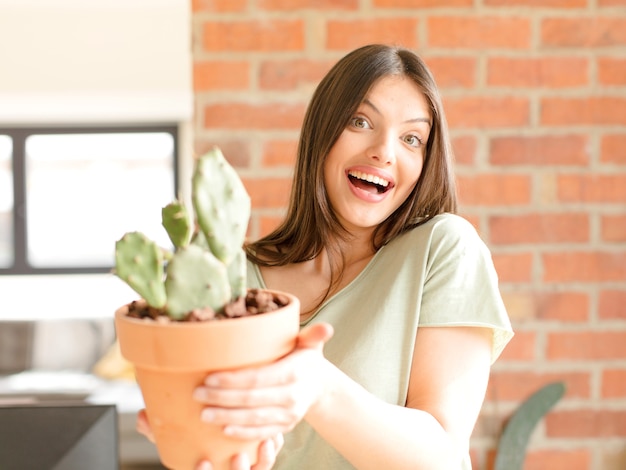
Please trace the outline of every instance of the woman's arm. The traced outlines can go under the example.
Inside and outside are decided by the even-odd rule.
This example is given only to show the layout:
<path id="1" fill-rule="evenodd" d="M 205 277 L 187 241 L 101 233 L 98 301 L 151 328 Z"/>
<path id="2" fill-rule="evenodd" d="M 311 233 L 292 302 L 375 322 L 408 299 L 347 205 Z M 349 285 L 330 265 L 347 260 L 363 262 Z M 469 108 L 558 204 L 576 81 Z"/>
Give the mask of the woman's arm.
<path id="1" fill-rule="evenodd" d="M 468 453 L 469 439 L 484 398 L 490 366 L 491 330 L 469 327 L 430 327 L 419 329 L 414 353 L 406 408 L 387 404 L 373 396 L 336 369 L 331 371 L 330 389 L 311 409 L 306 417 L 311 426 L 358 469 L 458 469 L 463 458 Z"/>
<path id="2" fill-rule="evenodd" d="M 208 405 L 204 413 L 205 419 L 225 426 L 226 433 L 238 438 L 267 438 L 279 432 L 289 432 L 302 417 L 326 440 L 358 469 L 403 468 L 433 470 L 459 468 L 461 460 L 468 450 L 470 436 L 483 401 L 489 374 L 491 351 L 491 330 L 472 327 L 428 327 L 419 330 L 414 351 L 407 403 L 406 407 L 390 405 L 370 394 L 324 358 L 321 351 L 324 343 L 331 335 L 330 326 L 317 324 L 301 333 L 299 346 L 294 353 L 271 365 L 242 371 L 211 374 L 196 396 Z"/>

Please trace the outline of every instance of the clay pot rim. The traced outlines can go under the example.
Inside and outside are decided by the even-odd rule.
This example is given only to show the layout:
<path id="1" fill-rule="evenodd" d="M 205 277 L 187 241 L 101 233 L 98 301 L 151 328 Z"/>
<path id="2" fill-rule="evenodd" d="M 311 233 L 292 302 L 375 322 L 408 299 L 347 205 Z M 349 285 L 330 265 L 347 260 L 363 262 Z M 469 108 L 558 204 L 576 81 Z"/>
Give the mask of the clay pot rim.
<path id="1" fill-rule="evenodd" d="M 286 292 L 269 289 L 259 289 L 263 291 L 278 294 L 289 299 L 289 303 L 276 310 L 243 317 L 231 318 L 221 318 L 214 320 L 195 322 L 175 321 L 164 323 L 136 318 L 126 316 L 128 312 L 128 307 L 133 301 L 131 301 L 119 307 L 115 312 L 115 318 L 124 321 L 147 328 L 154 328 L 159 329 L 168 328 L 184 329 L 193 328 L 231 328 L 233 320 L 241 324 L 259 322 L 261 317 L 266 318 L 269 316 L 285 315 L 284 310 L 295 302 L 299 302 L 298 298 L 291 294 Z M 145 299 L 140 298 L 133 300 L 136 302 L 146 303 Z"/>

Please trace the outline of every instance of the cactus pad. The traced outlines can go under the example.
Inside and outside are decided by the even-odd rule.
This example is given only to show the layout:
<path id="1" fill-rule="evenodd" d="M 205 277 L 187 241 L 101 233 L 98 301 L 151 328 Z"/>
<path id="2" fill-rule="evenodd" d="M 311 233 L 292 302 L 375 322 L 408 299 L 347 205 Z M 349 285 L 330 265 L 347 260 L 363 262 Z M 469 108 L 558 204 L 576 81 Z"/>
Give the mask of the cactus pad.
<path id="1" fill-rule="evenodd" d="M 162 208 L 162 224 L 166 230 L 170 239 L 175 247 L 185 247 L 189 242 L 192 231 L 192 224 L 187 209 L 182 202 L 177 200 Z"/>
<path id="2" fill-rule="evenodd" d="M 214 148 L 197 161 L 192 183 L 192 197 L 197 219 L 200 226 L 214 255 L 228 266 L 241 249 L 245 239 L 251 208 L 250 198 L 235 170 L 228 163 L 219 149 Z"/>
<path id="3" fill-rule="evenodd" d="M 175 319 L 181 319 L 189 312 L 195 309 L 209 306 L 218 313 L 231 298 L 231 291 L 226 270 L 226 266 L 222 263 L 209 252 L 202 250 L 199 246 L 191 245 L 177 251 L 167 267 L 167 277 L 165 283 L 165 287 L 167 295 L 167 309 L 169 316 Z"/>
<path id="4" fill-rule="evenodd" d="M 508 421 L 505 426 L 499 441 L 494 464 L 494 470 L 523 470 L 526 451 L 531 435 L 538 423 L 562 397 L 565 392 L 565 384 L 561 382 L 555 382 L 543 386 L 522 403 Z"/>
<path id="5" fill-rule="evenodd" d="M 166 302 L 166 296 L 164 284 L 163 252 L 160 247 L 140 232 L 129 232 L 116 242 L 115 257 L 116 268 L 115 274 L 122 279 L 153 307 L 162 308 Z"/>
<path id="6" fill-rule="evenodd" d="M 227 268 L 231 290 L 231 296 L 233 301 L 246 295 L 246 270 L 247 269 L 245 252 L 243 250 L 239 250 Z"/>

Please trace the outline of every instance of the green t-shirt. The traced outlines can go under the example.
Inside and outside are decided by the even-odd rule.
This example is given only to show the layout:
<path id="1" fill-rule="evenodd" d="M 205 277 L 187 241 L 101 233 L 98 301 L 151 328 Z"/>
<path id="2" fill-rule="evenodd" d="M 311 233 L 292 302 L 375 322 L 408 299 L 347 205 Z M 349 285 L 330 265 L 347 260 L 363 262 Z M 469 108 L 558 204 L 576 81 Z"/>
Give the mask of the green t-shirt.
<path id="1" fill-rule="evenodd" d="M 461 217 L 450 214 L 443 214 L 398 237 L 378 251 L 366 267 L 352 282 L 330 298 L 301 326 L 316 322 L 328 322 L 334 327 L 335 333 L 324 349 L 325 357 L 370 392 L 388 403 L 404 406 L 406 402 L 413 349 L 418 327 L 439 326 L 474 326 L 487 327 L 493 329 L 492 362 L 496 359 L 513 334 L 498 287 L 498 280 L 489 251 L 471 224 Z M 285 444 L 273 468 L 280 470 L 341 470 L 354 468 L 304 421 L 285 437 Z M 258 267 L 249 263 L 249 287 L 266 288 Z M 471 469 L 468 456 L 461 469 Z"/>

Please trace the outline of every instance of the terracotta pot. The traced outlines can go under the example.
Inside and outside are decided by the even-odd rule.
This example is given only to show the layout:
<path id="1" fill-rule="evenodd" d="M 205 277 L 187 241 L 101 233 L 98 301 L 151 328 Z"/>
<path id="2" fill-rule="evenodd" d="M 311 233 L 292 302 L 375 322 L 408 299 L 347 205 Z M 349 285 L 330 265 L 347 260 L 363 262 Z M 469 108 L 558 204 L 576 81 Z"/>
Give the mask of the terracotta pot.
<path id="1" fill-rule="evenodd" d="M 278 310 L 249 317 L 205 322 L 162 324 L 127 317 L 128 305 L 122 307 L 115 312 L 115 324 L 122 355 L 135 366 L 136 378 L 144 399 L 146 410 L 161 461 L 168 468 L 178 470 L 192 470 L 202 458 L 210 459 L 215 470 L 228 470 L 231 457 L 240 452 L 247 452 L 252 463 L 256 461 L 259 442 L 237 440 L 224 436 L 220 427 L 201 422 L 200 417 L 202 406 L 192 398 L 193 391 L 211 371 L 233 369 L 271 362 L 290 352 L 294 347 L 299 328 L 299 302 L 296 297 L 280 292 L 290 299 L 290 304 Z"/>

